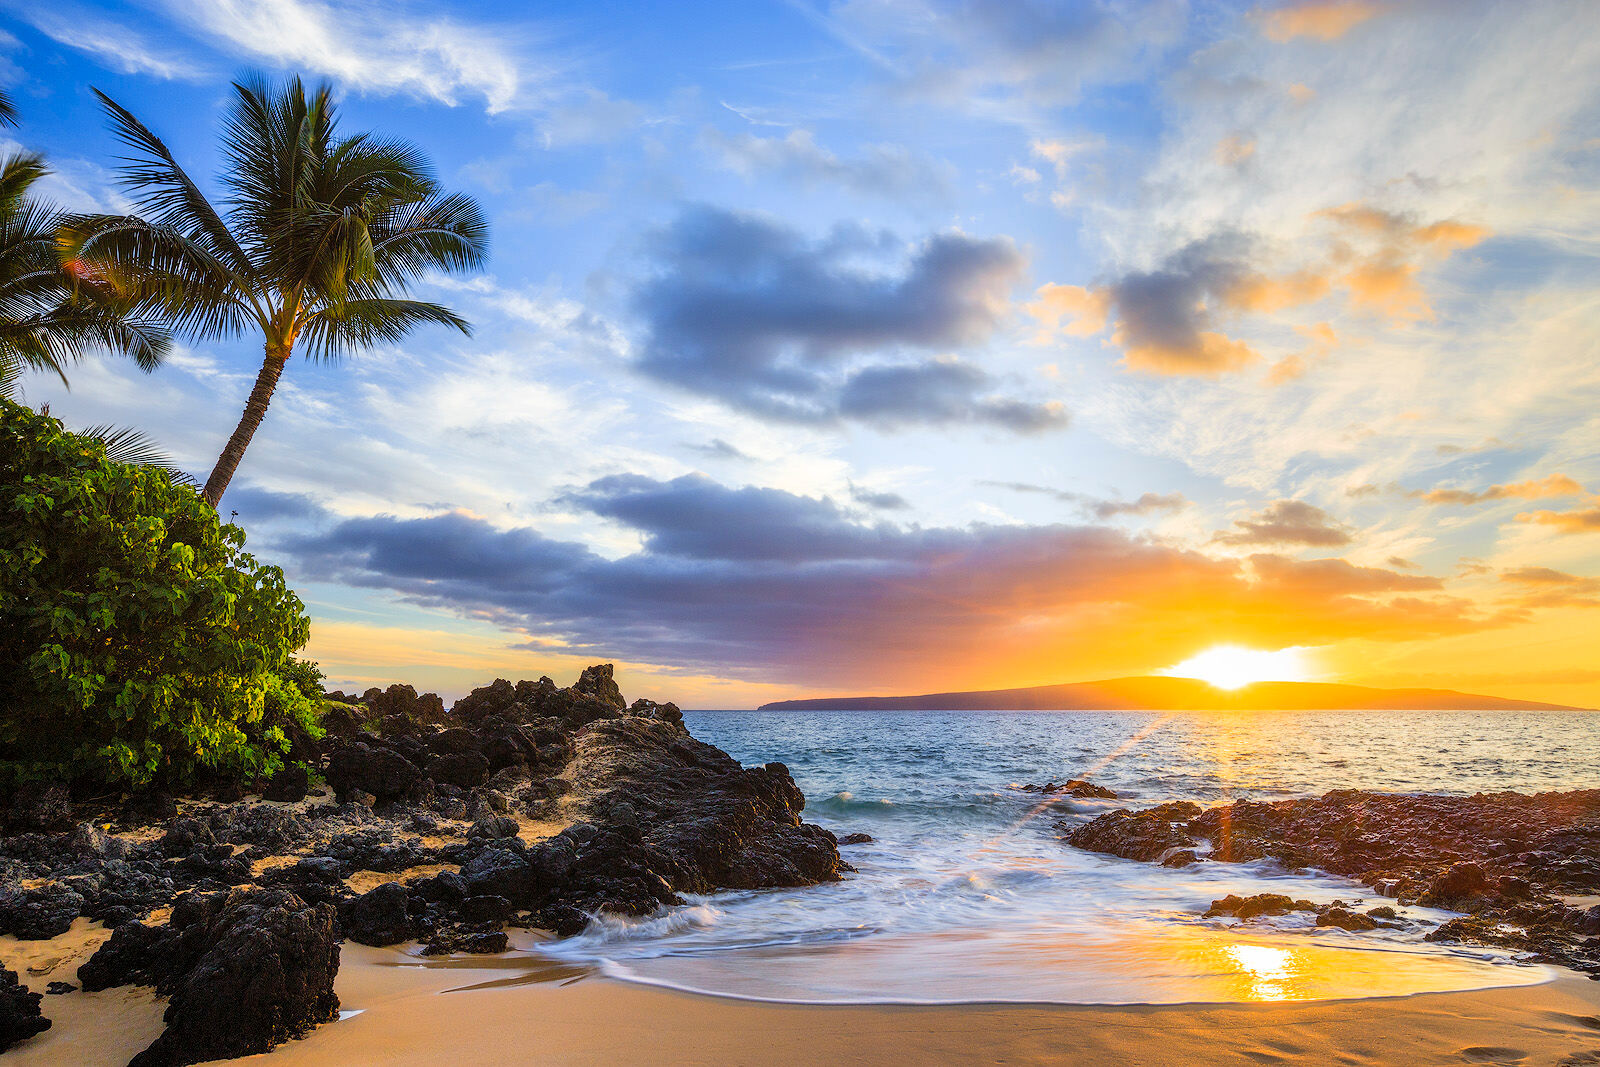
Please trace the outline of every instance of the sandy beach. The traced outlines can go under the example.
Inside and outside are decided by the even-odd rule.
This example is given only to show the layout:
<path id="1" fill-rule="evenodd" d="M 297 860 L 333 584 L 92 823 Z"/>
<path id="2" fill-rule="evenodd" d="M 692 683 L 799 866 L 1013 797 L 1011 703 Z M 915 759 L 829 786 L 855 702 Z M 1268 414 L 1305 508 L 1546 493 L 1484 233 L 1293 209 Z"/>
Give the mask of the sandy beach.
<path id="1" fill-rule="evenodd" d="M 400 948 L 377 949 L 346 943 L 336 987 L 347 1016 L 269 1054 L 232 1062 L 291 1065 L 412 1064 L 457 1067 L 513 1063 L 607 1064 L 638 1063 L 713 1065 L 984 1063 L 1007 1064 L 1252 1064 L 1295 1061 L 1322 1064 L 1490 1064 L 1571 1065 L 1600 1063 L 1600 984 L 1568 972 L 1539 985 L 1379 999 L 1291 1003 L 1153 1006 L 813 1006 L 772 1004 L 687 994 L 616 981 L 561 965 L 532 966 L 520 955 L 421 960 Z M 9 1063 L 28 1065 L 121 1066 L 160 1031 L 161 1004 L 148 990 L 125 989 L 47 997 L 54 1028 L 11 1053 Z M 85 924 L 52 942 L 0 944 L 0 957 L 38 982 L 68 979 L 104 933 Z"/>

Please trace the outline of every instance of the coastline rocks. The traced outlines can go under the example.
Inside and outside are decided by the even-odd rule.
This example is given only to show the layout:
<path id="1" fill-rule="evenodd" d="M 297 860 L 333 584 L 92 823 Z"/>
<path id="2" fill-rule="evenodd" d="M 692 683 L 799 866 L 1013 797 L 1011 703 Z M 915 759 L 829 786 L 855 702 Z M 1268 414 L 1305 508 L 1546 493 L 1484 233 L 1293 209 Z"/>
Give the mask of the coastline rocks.
<path id="1" fill-rule="evenodd" d="M 165 1014 L 166 1031 L 130 1062 L 130 1067 L 164 1067 L 267 1052 L 285 1041 L 299 1037 L 337 1016 L 338 1000 L 332 988 L 339 961 L 334 909 L 326 904 L 309 906 L 288 892 L 266 890 L 231 892 L 197 912 L 206 920 L 197 960 L 180 976 L 169 978 L 165 991 L 172 997 Z"/>
<path id="2" fill-rule="evenodd" d="M 1201 813 L 1201 808 L 1190 802 L 1172 802 L 1144 811 L 1118 809 L 1067 831 L 1066 840 L 1076 847 L 1146 862 L 1159 860 L 1170 851 L 1187 849 L 1197 843 L 1186 825 Z"/>
<path id="3" fill-rule="evenodd" d="M 1270 802 L 1240 801 L 1203 811 L 1192 805 L 1170 804 L 1143 812 L 1115 811 L 1078 826 L 1057 823 L 1074 846 L 1138 860 L 1175 859 L 1187 852 L 1194 858 L 1233 863 L 1270 858 L 1293 870 L 1313 867 L 1358 881 L 1400 901 L 1469 913 L 1444 923 L 1426 936 L 1431 941 L 1466 941 L 1533 952 L 1544 959 L 1600 975 L 1600 940 L 1592 937 L 1589 913 L 1566 905 L 1560 895 L 1600 893 L 1600 790 L 1526 795 L 1507 792 L 1471 795 L 1391 794 L 1342 789 L 1316 797 Z M 1362 915 L 1344 909 L 1319 915 L 1319 923 L 1355 930 L 1395 916 L 1391 910 Z"/>
<path id="4" fill-rule="evenodd" d="M 1048 782 L 1042 785 L 1034 784 L 1024 784 L 1018 787 L 1021 791 L 1055 795 L 1063 795 L 1079 798 L 1108 799 L 1119 799 L 1119 795 L 1114 791 L 1082 779 L 1072 779 L 1064 783 L 1059 784 Z"/>
<path id="5" fill-rule="evenodd" d="M 410 913 L 410 895 L 406 887 L 396 881 L 380 885 L 361 895 L 344 903 L 339 909 L 340 925 L 344 936 L 361 944 L 372 946 L 385 946 L 409 940 L 414 936 L 416 925 Z"/>
<path id="6" fill-rule="evenodd" d="M 1224 898 L 1212 902 L 1204 917 L 1232 915 L 1244 921 L 1260 915 L 1277 916 L 1296 911 L 1316 912 L 1317 906 L 1310 901 L 1293 899 L 1283 894 L 1262 893 L 1246 898 L 1231 894 Z"/>
<path id="7" fill-rule="evenodd" d="M 688 734 L 677 706 L 643 700 L 626 705 L 608 664 L 586 670 L 578 685 L 563 690 L 550 680 L 493 683 L 462 698 L 448 714 L 404 685 L 369 691 L 360 705 L 331 705 L 323 718 L 327 736 L 303 757 L 333 788 L 339 802 L 226 800 L 241 792 L 216 785 L 181 802 L 159 794 L 83 803 L 79 812 L 52 799 L 29 825 L 60 825 L 61 830 L 0 836 L 0 932 L 49 938 L 81 916 L 102 920 L 113 934 L 78 970 L 84 991 L 141 983 L 170 998 L 166 1032 L 137 1063 L 186 1063 L 263 1051 L 332 1017 L 339 938 L 376 946 L 416 940 L 425 953 L 506 951 L 508 924 L 577 933 L 603 911 L 645 916 L 689 893 L 815 884 L 846 872 L 832 833 L 801 821 L 805 799 L 782 764 L 748 767 Z M 362 894 L 347 881 L 371 872 L 393 876 Z M 304 793 L 297 776 L 284 794 Z"/>
<path id="8" fill-rule="evenodd" d="M 21 983 L 15 970 L 0 970 L 0 1053 L 52 1027 L 52 1021 L 42 1015 L 40 1004 L 43 998 L 42 994 L 32 992 Z"/>

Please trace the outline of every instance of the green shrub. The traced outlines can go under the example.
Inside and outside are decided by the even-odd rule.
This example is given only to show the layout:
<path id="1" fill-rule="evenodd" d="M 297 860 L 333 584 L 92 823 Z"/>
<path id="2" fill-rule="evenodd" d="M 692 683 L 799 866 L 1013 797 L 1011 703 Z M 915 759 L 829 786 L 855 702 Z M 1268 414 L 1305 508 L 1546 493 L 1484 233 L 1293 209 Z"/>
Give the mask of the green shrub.
<path id="1" fill-rule="evenodd" d="M 305 671 L 289 659 L 309 638 L 309 619 L 278 568 L 262 565 L 243 550 L 244 532 L 221 522 L 195 491 L 155 468 L 108 461 L 98 438 L 65 432 L 58 421 L 0 399 L 0 774 L 9 779 L 67 778 L 127 787 L 185 783 L 211 774 L 251 779 L 276 773 L 295 730 L 316 734 L 314 704 L 299 686 Z"/>
<path id="2" fill-rule="evenodd" d="M 317 662 L 292 658 L 275 672 L 284 680 L 292 685 L 316 705 L 324 699 L 324 685 L 325 677 Z"/>

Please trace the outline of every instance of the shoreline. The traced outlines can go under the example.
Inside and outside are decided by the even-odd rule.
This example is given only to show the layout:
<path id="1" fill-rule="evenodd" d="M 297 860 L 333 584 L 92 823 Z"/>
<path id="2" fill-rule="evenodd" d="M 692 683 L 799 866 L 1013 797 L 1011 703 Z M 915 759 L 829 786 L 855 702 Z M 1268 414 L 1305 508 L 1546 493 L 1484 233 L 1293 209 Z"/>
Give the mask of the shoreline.
<path id="1" fill-rule="evenodd" d="M 596 969 L 514 955 L 421 958 L 402 948 L 373 948 L 346 942 L 336 983 L 342 1018 L 269 1053 L 221 1062 L 326 1067 L 365 1061 L 463 1067 L 521 1061 L 597 1064 L 628 1062 L 719 1065 L 754 1064 L 775 1053 L 792 1063 L 1263 1063 L 1299 1058 L 1318 1063 L 1453 1063 L 1600 1064 L 1600 983 L 1559 967 L 1537 984 L 1334 1000 L 1112 1005 L 1041 1003 L 888 1004 L 774 1002 L 684 990 L 605 975 Z M 20 1067 L 70 1062 L 87 1067 L 121 1064 L 159 1029 L 163 1003 L 147 988 L 51 997 L 58 1025 L 7 1056 Z M 71 976 L 86 954 L 60 961 L 51 977 Z M 98 940 L 91 929 L 72 934 L 79 945 Z M 63 946 L 35 943 L 44 957 Z"/>

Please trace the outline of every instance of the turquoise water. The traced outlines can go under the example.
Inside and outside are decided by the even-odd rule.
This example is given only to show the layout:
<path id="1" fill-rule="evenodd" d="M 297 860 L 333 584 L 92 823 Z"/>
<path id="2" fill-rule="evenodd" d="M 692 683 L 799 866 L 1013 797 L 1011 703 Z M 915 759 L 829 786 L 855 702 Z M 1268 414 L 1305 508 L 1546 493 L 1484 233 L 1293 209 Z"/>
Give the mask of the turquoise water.
<path id="1" fill-rule="evenodd" d="M 1057 820 L 1083 820 L 1113 808 L 1188 798 L 1207 805 L 1238 798 L 1273 799 L 1346 788 L 1464 793 L 1600 787 L 1600 767 L 1590 758 L 1600 740 L 1600 715 L 1565 713 L 1320 712 L 1184 713 L 1059 712 L 803 713 L 700 712 L 685 714 L 690 731 L 747 763 L 784 761 L 809 799 L 806 816 L 839 834 L 867 832 L 875 841 L 841 850 L 858 871 L 838 884 L 807 889 L 716 894 L 644 919 L 599 918 L 583 935 L 541 950 L 564 960 L 592 964 L 617 977 L 725 995 L 792 1001 L 1157 1003 L 1373 996 L 1541 981 L 1552 972 L 1487 950 L 1429 945 L 1421 937 L 1448 913 L 1411 907 L 1409 930 L 1354 933 L 1316 929 L 1304 915 L 1247 924 L 1199 917 L 1211 900 L 1229 893 L 1282 892 L 1319 901 L 1381 902 L 1357 883 L 1314 873 L 1288 874 L 1269 861 L 1239 865 L 1204 863 L 1176 871 L 1078 851 L 1058 840 Z M 1016 786 L 1081 776 L 1119 791 L 1119 801 L 1045 800 Z"/>

